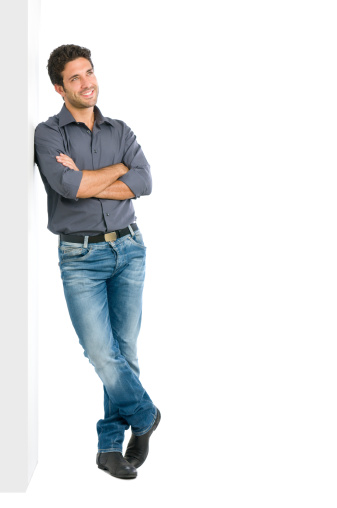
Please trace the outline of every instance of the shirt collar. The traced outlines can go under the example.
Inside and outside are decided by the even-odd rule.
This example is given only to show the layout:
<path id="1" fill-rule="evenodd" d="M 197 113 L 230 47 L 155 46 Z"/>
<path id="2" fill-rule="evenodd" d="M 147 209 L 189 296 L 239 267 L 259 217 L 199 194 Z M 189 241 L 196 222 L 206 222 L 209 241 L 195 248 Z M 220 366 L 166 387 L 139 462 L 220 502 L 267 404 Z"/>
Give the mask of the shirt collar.
<path id="1" fill-rule="evenodd" d="M 59 126 L 62 127 L 68 124 L 76 122 L 76 121 L 73 116 L 68 109 L 67 109 L 65 104 L 64 104 L 59 114 Z M 95 121 L 97 125 L 99 125 L 105 122 L 109 123 L 110 125 L 114 126 L 112 120 L 107 117 L 104 117 L 101 112 L 97 106 L 94 106 Z"/>

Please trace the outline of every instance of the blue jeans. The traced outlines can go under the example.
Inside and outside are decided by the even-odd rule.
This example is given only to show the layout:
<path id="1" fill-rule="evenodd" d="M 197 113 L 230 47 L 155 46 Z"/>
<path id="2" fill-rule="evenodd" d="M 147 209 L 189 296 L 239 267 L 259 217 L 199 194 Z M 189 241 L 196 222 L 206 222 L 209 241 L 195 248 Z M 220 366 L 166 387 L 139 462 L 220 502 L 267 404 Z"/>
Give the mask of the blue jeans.
<path id="1" fill-rule="evenodd" d="M 86 356 L 94 367 L 104 386 L 104 418 L 97 422 L 98 444 L 98 452 L 122 451 L 125 430 L 131 426 L 132 432 L 138 436 L 146 433 L 152 426 L 156 417 L 157 410 L 140 382 L 136 343 L 141 324 L 142 308 L 142 296 L 145 273 L 146 250 L 139 230 L 131 234 L 122 237 L 113 242 L 103 242 L 88 244 L 71 243 L 61 241 L 59 245 L 59 263 L 66 301 L 72 322 Z"/>

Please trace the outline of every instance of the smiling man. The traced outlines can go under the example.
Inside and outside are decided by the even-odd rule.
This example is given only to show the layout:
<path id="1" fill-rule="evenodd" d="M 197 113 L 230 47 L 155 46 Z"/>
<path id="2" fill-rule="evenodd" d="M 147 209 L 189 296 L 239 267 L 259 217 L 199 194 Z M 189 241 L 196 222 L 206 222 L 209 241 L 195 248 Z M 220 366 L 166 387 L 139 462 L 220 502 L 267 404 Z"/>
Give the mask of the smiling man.
<path id="1" fill-rule="evenodd" d="M 65 101 L 60 113 L 37 125 L 35 136 L 35 157 L 48 196 L 48 229 L 59 237 L 59 263 L 66 301 L 71 319 L 84 353 L 102 381 L 104 390 L 104 418 L 97 422 L 98 450 L 96 461 L 98 467 L 118 478 L 131 479 L 137 477 L 137 468 L 143 464 L 148 454 L 150 436 L 159 424 L 161 415 L 140 382 L 137 352 L 137 339 L 141 322 L 146 248 L 137 224 L 132 200 L 151 193 L 152 183 L 149 165 L 133 132 L 124 122 L 103 116 L 96 105 L 99 89 L 89 49 L 74 45 L 64 45 L 52 51 L 48 63 L 48 73 L 55 90 Z M 133 431 L 123 458 L 122 451 L 125 430 L 129 428 Z"/>

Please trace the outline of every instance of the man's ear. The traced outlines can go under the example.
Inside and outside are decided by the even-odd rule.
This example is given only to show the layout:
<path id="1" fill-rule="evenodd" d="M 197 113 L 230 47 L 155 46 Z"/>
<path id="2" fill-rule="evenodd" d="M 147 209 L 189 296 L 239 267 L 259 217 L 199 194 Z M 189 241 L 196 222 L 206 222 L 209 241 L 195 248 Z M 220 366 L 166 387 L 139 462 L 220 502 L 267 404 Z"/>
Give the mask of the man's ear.
<path id="1" fill-rule="evenodd" d="M 58 93 L 64 98 L 65 93 L 63 87 L 63 86 L 56 84 L 54 86 L 56 92 Z"/>

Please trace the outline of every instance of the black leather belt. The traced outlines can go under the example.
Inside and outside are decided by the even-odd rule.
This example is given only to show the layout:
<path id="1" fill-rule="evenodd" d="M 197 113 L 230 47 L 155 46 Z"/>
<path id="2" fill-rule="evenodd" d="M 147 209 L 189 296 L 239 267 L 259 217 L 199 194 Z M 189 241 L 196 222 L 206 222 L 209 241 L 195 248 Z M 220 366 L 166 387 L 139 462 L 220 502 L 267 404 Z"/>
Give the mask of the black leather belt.
<path id="1" fill-rule="evenodd" d="M 88 236 L 88 243 L 92 243 L 105 242 L 115 241 L 116 239 L 126 235 L 131 234 L 128 226 L 126 228 L 118 230 L 105 234 L 93 236 Z M 84 243 L 85 237 L 76 235 L 64 234 L 60 234 L 60 240 L 63 241 L 75 243 Z M 136 223 L 130 225 L 134 232 L 139 229 Z"/>

